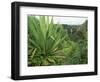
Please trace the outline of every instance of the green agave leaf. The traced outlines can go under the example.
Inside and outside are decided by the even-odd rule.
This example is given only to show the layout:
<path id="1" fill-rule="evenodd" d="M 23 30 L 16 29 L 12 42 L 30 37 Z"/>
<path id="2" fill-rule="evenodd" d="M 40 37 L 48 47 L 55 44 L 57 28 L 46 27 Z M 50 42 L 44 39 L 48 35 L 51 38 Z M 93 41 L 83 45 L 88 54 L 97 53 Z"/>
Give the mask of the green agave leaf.
<path id="1" fill-rule="evenodd" d="M 32 55 L 31 54 L 33 50 L 34 49 L 29 49 L 28 51 L 28 55 Z"/>
<path id="2" fill-rule="evenodd" d="M 46 66 L 50 64 L 49 63 L 45 58 L 43 61 L 42 59 L 42 65 Z"/>
<path id="3" fill-rule="evenodd" d="M 32 53 L 31 58 L 32 60 L 35 54 L 37 49 L 35 48 Z"/>
<path id="4" fill-rule="evenodd" d="M 66 38 L 64 37 L 62 38 L 61 39 L 59 38 L 56 42 L 55 40 L 55 44 L 52 46 L 51 50 L 53 50 Z"/>
<path id="5" fill-rule="evenodd" d="M 41 48 L 41 50 L 42 50 L 46 49 L 45 48 L 44 44 L 45 45 L 44 37 L 42 32 L 40 28 L 40 25 L 36 23 L 40 22 L 35 20 L 38 20 L 34 17 L 30 17 L 30 21 L 28 21 L 32 24 L 28 24 L 31 26 L 28 28 L 31 28 L 33 37 L 35 38 L 33 38 L 34 42 L 35 43 L 39 45 L 37 46 Z"/>
<path id="6" fill-rule="evenodd" d="M 55 63 L 55 60 L 52 58 L 49 57 L 47 58 L 48 62 L 53 63 Z"/>
<path id="7" fill-rule="evenodd" d="M 39 49 L 40 49 L 39 45 L 33 40 L 30 38 L 29 37 L 29 42 L 33 44 L 33 46 L 34 46 Z"/>
<path id="8" fill-rule="evenodd" d="M 54 56 L 55 58 L 64 59 L 65 57 L 66 56 L 61 56 L 57 55 L 59 56 Z"/>

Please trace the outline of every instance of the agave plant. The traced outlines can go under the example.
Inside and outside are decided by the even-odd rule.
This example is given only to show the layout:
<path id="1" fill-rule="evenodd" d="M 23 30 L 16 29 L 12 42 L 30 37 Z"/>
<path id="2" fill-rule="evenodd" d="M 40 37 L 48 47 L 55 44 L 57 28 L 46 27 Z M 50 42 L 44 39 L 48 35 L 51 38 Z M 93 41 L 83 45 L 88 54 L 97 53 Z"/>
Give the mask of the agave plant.
<path id="1" fill-rule="evenodd" d="M 39 16 L 38 18 L 35 16 L 28 16 L 28 65 L 35 66 L 39 66 L 43 65 L 41 66 L 48 65 L 55 65 L 63 63 L 64 58 L 65 58 L 63 50 L 63 48 L 62 44 L 67 36 L 66 37 L 66 32 L 65 32 L 63 27 L 62 25 L 58 23 L 59 24 L 54 24 L 53 17 L 51 17 L 51 20 L 49 16 Z"/>

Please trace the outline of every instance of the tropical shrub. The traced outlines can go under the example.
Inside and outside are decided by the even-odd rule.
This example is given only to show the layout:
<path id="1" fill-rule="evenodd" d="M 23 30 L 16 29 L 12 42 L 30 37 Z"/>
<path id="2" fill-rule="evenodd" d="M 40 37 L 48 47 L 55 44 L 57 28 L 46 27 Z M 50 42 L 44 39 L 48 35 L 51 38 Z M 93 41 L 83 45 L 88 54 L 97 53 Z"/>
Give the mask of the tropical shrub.
<path id="1" fill-rule="evenodd" d="M 53 19 L 52 17 L 51 22 L 48 16 L 40 16 L 38 20 L 37 18 L 33 16 L 29 16 L 28 19 L 28 49 L 29 64 L 34 66 L 37 65 L 52 65 L 54 64 L 55 66 L 55 63 L 59 63 L 57 64 L 61 63 L 64 58 L 65 58 L 62 51 L 63 48 L 61 48 L 61 44 L 64 40 L 66 37 L 66 33 L 65 35 L 66 31 L 64 34 L 64 30 L 62 26 L 63 25 L 57 24 L 53 24 Z"/>

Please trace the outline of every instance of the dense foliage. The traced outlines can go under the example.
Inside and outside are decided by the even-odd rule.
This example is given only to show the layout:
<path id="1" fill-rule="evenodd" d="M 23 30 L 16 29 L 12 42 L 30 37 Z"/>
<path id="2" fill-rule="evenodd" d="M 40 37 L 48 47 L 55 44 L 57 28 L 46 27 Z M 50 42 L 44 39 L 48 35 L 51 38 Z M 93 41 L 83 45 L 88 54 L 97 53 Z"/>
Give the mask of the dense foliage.
<path id="1" fill-rule="evenodd" d="M 86 64 L 88 59 L 87 58 L 87 21 L 86 21 L 81 25 L 75 25 L 59 24 L 54 24 L 53 17 L 52 17 L 50 21 L 49 16 L 39 16 L 39 18 L 37 18 L 34 16 L 28 16 L 28 66 L 39 66 L 56 65 L 63 65 L 80 64 Z"/>

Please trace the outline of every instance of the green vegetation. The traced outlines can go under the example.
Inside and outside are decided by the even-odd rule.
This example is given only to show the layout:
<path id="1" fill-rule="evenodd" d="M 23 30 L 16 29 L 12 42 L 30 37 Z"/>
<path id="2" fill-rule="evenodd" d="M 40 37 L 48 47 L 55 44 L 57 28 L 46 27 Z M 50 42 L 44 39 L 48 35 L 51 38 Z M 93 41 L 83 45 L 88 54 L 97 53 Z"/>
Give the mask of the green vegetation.
<path id="1" fill-rule="evenodd" d="M 54 24 L 53 17 L 52 17 L 50 21 L 49 16 L 39 16 L 39 18 L 38 18 L 34 16 L 28 16 L 28 66 L 42 66 L 59 65 L 63 65 L 80 64 L 87 64 L 87 32 L 87 21 L 86 21 L 81 25 L 76 25 L 78 26 L 72 25 L 59 24 Z"/>

